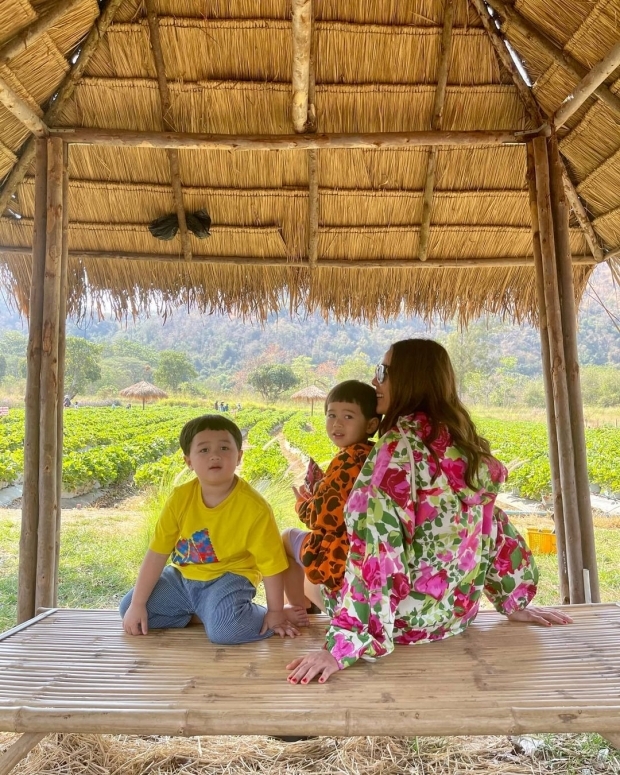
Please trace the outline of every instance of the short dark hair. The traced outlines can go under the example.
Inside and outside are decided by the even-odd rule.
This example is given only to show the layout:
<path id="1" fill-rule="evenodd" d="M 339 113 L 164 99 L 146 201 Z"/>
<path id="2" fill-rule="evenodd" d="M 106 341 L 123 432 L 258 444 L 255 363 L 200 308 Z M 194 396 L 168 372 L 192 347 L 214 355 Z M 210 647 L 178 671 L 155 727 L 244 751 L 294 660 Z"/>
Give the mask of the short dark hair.
<path id="1" fill-rule="evenodd" d="M 354 403 L 358 405 L 362 411 L 363 416 L 368 420 L 380 417 L 376 411 L 377 401 L 376 392 L 372 386 L 357 380 L 346 380 L 333 387 L 329 392 L 325 401 L 325 412 L 327 412 L 328 405 L 333 402 L 345 402 Z"/>
<path id="2" fill-rule="evenodd" d="M 242 444 L 242 435 L 238 426 L 230 419 L 220 415 L 208 414 L 193 419 L 187 422 L 183 427 L 180 434 L 179 442 L 185 456 L 189 455 L 191 444 L 194 437 L 199 433 L 205 430 L 221 430 L 228 431 L 232 436 L 238 449 L 241 450 Z"/>

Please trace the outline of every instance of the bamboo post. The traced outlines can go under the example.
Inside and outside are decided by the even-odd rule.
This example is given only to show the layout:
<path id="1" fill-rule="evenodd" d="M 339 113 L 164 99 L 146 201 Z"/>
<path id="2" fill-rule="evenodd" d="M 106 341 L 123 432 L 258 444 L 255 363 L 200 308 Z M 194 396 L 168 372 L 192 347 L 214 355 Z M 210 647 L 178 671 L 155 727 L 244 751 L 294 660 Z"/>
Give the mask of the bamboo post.
<path id="1" fill-rule="evenodd" d="M 48 145 L 48 177 L 45 278 L 42 335 L 41 386 L 40 390 L 41 422 L 39 489 L 39 509 L 36 598 L 36 607 L 51 607 L 54 596 L 56 533 L 59 490 L 57 478 L 58 430 L 58 347 L 61 270 L 63 242 L 62 238 L 63 216 L 63 176 L 64 144 L 60 138 L 51 138 Z"/>
<path id="2" fill-rule="evenodd" d="M 155 9 L 154 0 L 145 0 L 152 52 L 157 76 L 160 99 L 162 124 L 164 130 L 173 131 L 174 127 L 171 120 L 171 104 L 161 43 L 158 17 Z M 192 253 L 185 213 L 178 149 L 167 149 L 174 205 L 176 210 L 183 253 L 186 261 L 192 261 Z"/>
<path id="3" fill-rule="evenodd" d="M 551 40 L 529 21 L 519 14 L 516 8 L 503 0 L 485 0 L 493 9 L 506 19 L 509 26 L 513 27 L 537 47 L 546 53 L 551 59 L 573 75 L 580 79 L 584 78 L 588 72 L 587 68 L 561 47 Z M 594 96 L 602 101 L 618 115 L 620 115 L 620 99 L 615 95 L 604 85 L 600 85 L 594 92 Z"/>
<path id="4" fill-rule="evenodd" d="M 454 11 L 454 0 L 448 0 L 446 4 L 442 34 L 440 59 L 438 66 L 437 85 L 435 93 L 433 111 L 431 119 L 431 131 L 441 130 L 451 52 Z M 419 238 L 419 249 L 418 256 L 421 261 L 426 261 L 428 254 L 428 249 L 437 157 L 437 148 L 430 148 L 427 162 L 425 184 L 423 196 L 421 223 Z"/>
<path id="5" fill-rule="evenodd" d="M 67 144 L 63 144 L 63 175 L 62 179 L 63 193 L 62 244 L 58 322 L 58 377 L 57 400 L 57 437 L 58 441 L 57 458 L 57 475 L 58 502 L 56 523 L 53 598 L 53 606 L 57 606 L 57 599 L 60 547 L 63 450 L 65 374 L 67 288 L 69 225 L 69 176 L 68 172 L 69 156 L 69 148 Z"/>
<path id="6" fill-rule="evenodd" d="M 561 305 L 561 314 L 570 418 L 570 426 L 574 451 L 574 466 L 576 490 L 581 531 L 581 543 L 584 568 L 588 570 L 592 602 L 600 602 L 600 597 L 588 473 L 584 418 L 577 343 L 577 316 L 574 297 L 574 283 L 570 244 L 569 221 L 569 209 L 563 185 L 563 166 L 559 152 L 557 137 L 555 133 L 548 139 L 551 176 L 550 182 L 558 281 Z"/>
<path id="7" fill-rule="evenodd" d="M 0 756 L 0 775 L 8 775 L 11 771 L 21 760 L 25 758 L 28 754 L 46 735 L 45 733 L 24 733 L 5 751 Z"/>
<path id="8" fill-rule="evenodd" d="M 554 115 L 554 121 L 556 129 L 562 126 L 584 103 L 605 80 L 610 75 L 620 66 L 620 40 L 609 51 L 606 56 L 593 67 L 576 86 L 572 93 L 567 96 Z"/>
<path id="9" fill-rule="evenodd" d="M 308 180 L 309 186 L 308 197 L 308 262 L 311 270 L 316 268 L 318 260 L 319 218 L 319 209 L 318 152 L 315 148 L 308 151 Z M 312 0 L 309 1 L 309 53 L 307 95 L 306 106 L 307 111 L 305 125 L 308 132 L 315 133 L 317 126 L 317 119 L 315 107 L 316 82 L 315 75 L 316 39 L 314 24 L 314 9 Z M 294 0 L 293 6 L 298 5 L 298 0 Z M 296 39 L 294 35 L 294 51 L 296 44 Z M 305 0 L 300 0 L 304 4 Z"/>
<path id="10" fill-rule="evenodd" d="M 560 479 L 557 433 L 555 422 L 555 414 L 549 345 L 549 333 L 545 300 L 537 200 L 536 179 L 532 146 L 528 143 L 527 152 L 527 173 L 530 210 L 532 225 L 533 248 L 539 316 L 539 329 L 541 345 L 543 380 L 545 395 L 547 426 L 555 529 L 558 558 L 558 572 L 561 603 L 567 605 L 570 601 L 570 596 L 566 556 L 566 545 L 562 491 Z"/>
<path id="11" fill-rule="evenodd" d="M 545 137 L 533 139 L 534 156 L 545 303 L 547 314 L 551 370 L 558 449 L 560 480 L 562 491 L 566 538 L 566 553 L 571 603 L 584 603 L 583 559 L 581 549 L 581 531 L 576 488 L 574 476 L 574 452 L 571 430 L 569 405 L 558 282 L 556 267 L 555 246 L 551 202 L 550 171 Z"/>
<path id="12" fill-rule="evenodd" d="M 76 84 L 80 79 L 84 72 L 101 39 L 112 22 L 117 9 L 124 0 L 108 0 L 99 17 L 94 23 L 88 35 L 81 46 L 78 56 L 58 89 L 56 97 L 44 115 L 43 120 L 47 126 L 55 123 L 73 92 Z M 34 141 L 31 137 L 24 146 L 17 164 L 13 167 L 0 192 L 0 214 L 3 213 L 16 188 L 23 180 L 34 157 Z"/>
<path id="13" fill-rule="evenodd" d="M 19 557 L 17 622 L 21 623 L 35 616 L 35 598 L 37 567 L 37 541 L 39 510 L 40 389 L 43 304 L 43 293 L 45 270 L 46 227 L 47 207 L 47 140 L 37 140 L 35 166 L 35 210 L 33 239 L 31 284 L 29 306 L 29 325 L 25 411 L 24 468 L 22 498 L 22 515 Z"/>
<path id="14" fill-rule="evenodd" d="M 584 206 L 581 201 L 575 187 L 568 174 L 565 164 L 562 161 L 563 169 L 563 182 L 567 198 L 574 213 L 584 233 L 585 238 L 592 253 L 597 262 L 602 262 L 606 257 L 600 245 L 596 234 Z"/>
<path id="15" fill-rule="evenodd" d="M 310 98 L 309 96 L 310 66 L 312 43 L 313 13 L 312 0 L 293 0 L 292 5 L 293 66 L 292 77 L 293 98 L 292 103 L 292 119 L 295 132 L 302 133 L 306 131 L 308 122 Z"/>

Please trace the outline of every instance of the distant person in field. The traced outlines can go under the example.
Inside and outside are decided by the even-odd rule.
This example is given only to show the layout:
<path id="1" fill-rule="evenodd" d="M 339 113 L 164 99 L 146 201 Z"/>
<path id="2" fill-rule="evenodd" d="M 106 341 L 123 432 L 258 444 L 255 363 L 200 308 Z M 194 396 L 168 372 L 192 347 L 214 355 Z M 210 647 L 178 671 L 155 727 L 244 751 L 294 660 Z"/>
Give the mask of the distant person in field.
<path id="1" fill-rule="evenodd" d="M 379 417 L 376 411 L 376 393 L 370 385 L 354 380 L 349 380 L 336 385 L 329 393 L 325 402 L 325 419 L 327 436 L 340 449 L 323 474 L 314 461 L 310 460 L 305 484 L 299 489 L 295 489 L 297 514 L 309 530 L 290 528 L 284 531 L 282 536 L 289 560 L 289 567 L 285 574 L 285 594 L 290 605 L 297 607 L 304 606 L 306 598 L 320 608 L 324 608 L 323 597 L 336 598 L 342 584 L 349 545 L 344 517 L 344 510 L 355 481 L 373 446 L 369 439 L 379 427 Z"/>
<path id="2" fill-rule="evenodd" d="M 288 666 L 290 683 L 326 682 L 329 676 L 362 658 L 370 660 L 390 654 L 396 645 L 435 642 L 463 632 L 477 615 L 483 593 L 508 620 L 548 626 L 572 621 L 561 611 L 529 605 L 537 590 L 538 573 L 528 546 L 495 503 L 497 493 L 508 472 L 492 455 L 487 441 L 479 435 L 465 407 L 458 398 L 453 368 L 445 348 L 430 339 L 411 339 L 393 343 L 377 367 L 373 383 L 376 389 L 376 411 L 383 416 L 379 430 L 381 435 L 363 467 L 344 509 L 350 547 L 342 585 L 335 605 L 328 609 L 331 619 L 324 648 L 292 661 Z"/>
<path id="3" fill-rule="evenodd" d="M 227 418 L 216 415 L 204 415 L 188 422 L 181 431 L 180 443 L 187 466 L 196 473 L 196 478 L 175 488 L 166 503 L 156 525 L 154 535 L 142 564 L 135 587 L 120 602 L 124 631 L 132 635 L 147 635 L 149 628 L 184 628 L 195 614 L 201 621 L 211 642 L 221 644 L 236 644 L 261 640 L 275 634 L 293 637 L 299 634 L 294 624 L 307 623 L 306 609 L 284 608 L 284 576 L 288 562 L 271 508 L 261 495 L 234 473 L 242 458 L 242 435 L 237 425 Z M 261 577 L 265 588 L 267 608 L 253 602 Z"/>

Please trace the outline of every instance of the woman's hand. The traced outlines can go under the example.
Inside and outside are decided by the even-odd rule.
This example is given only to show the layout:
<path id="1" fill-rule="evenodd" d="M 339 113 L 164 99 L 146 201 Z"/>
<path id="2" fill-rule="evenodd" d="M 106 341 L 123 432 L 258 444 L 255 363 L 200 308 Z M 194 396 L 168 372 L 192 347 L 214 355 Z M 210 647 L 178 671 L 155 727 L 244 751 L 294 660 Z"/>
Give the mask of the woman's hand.
<path id="1" fill-rule="evenodd" d="M 287 665 L 286 669 L 292 671 L 289 675 L 287 679 L 290 683 L 298 684 L 296 683 L 306 684 L 319 674 L 318 683 L 325 683 L 331 675 L 340 669 L 336 660 L 327 650 L 323 650 L 311 652 L 303 657 L 299 657 Z"/>
<path id="2" fill-rule="evenodd" d="M 569 624 L 573 622 L 572 618 L 560 610 L 551 608 L 536 606 L 529 606 L 525 608 L 507 615 L 507 618 L 512 621 L 529 622 L 537 625 L 546 626 Z"/>

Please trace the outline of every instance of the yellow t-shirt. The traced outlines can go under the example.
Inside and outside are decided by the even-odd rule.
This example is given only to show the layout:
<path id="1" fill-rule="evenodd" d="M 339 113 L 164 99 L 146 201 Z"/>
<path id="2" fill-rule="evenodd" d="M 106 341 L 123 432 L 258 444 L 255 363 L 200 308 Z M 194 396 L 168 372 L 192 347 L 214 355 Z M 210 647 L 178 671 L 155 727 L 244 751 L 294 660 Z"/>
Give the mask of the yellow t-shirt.
<path id="1" fill-rule="evenodd" d="M 231 493 L 215 509 L 204 506 L 199 479 L 194 479 L 174 489 L 165 505 L 156 525 L 155 532 L 149 548 L 158 553 L 171 554 L 171 563 L 189 580 L 211 581 L 229 572 L 244 576 L 256 587 L 263 576 L 270 576 L 284 571 L 288 564 L 281 537 L 270 506 L 247 482 L 239 478 Z"/>

